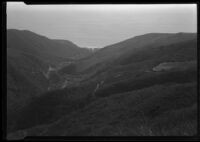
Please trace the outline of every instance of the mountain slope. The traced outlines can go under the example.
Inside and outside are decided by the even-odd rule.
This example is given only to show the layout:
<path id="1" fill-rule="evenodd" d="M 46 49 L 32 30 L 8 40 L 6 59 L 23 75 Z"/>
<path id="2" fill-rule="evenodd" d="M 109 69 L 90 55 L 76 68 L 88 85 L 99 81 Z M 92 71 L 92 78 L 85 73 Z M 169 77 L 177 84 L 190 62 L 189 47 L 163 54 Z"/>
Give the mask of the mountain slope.
<path id="1" fill-rule="evenodd" d="M 36 125 L 35 127 L 14 133 L 8 136 L 11 138 L 22 138 L 25 136 L 91 136 L 178 136 L 189 136 L 197 134 L 197 118 L 196 85 L 195 81 L 190 83 L 173 84 L 165 85 L 161 84 L 138 90 L 134 90 L 129 92 L 117 94 L 116 95 L 99 99 L 88 105 L 70 113 L 66 113 L 61 119 L 50 124 L 44 125 Z M 63 112 L 65 111 L 64 106 L 58 108 L 64 109 Z"/>
<path id="2" fill-rule="evenodd" d="M 185 42 L 196 38 L 196 34 L 194 33 L 179 33 L 175 34 L 157 33 L 149 33 L 151 34 L 140 35 L 142 36 L 137 36 L 133 38 L 114 44 L 103 48 L 104 49 L 99 50 L 95 53 L 89 57 L 77 63 L 77 71 L 80 72 L 89 69 L 98 64 L 102 64 L 110 63 L 114 60 L 118 59 L 121 56 L 128 56 L 133 53 L 135 53 L 138 51 L 140 51 L 147 48 L 152 47 L 156 48 L 157 47 L 170 45 L 182 42 Z"/>
<path id="3" fill-rule="evenodd" d="M 90 53 L 87 49 L 83 49 L 77 46 L 69 41 L 65 41 L 66 44 L 62 44 L 58 41 L 49 39 L 48 38 L 26 30 L 22 31 L 22 30 L 9 29 L 7 32 L 7 105 L 8 119 L 7 123 L 8 127 L 8 131 L 14 130 L 16 125 L 16 121 L 15 117 L 17 117 L 20 110 L 28 104 L 31 99 L 47 91 L 55 84 L 60 80 L 60 76 L 56 72 L 52 74 L 51 68 L 55 68 L 61 64 L 72 61 L 70 58 L 82 53 L 82 55 L 86 55 Z"/>
<path id="4" fill-rule="evenodd" d="M 52 40 L 48 38 L 37 34 L 30 31 L 24 30 L 20 30 L 11 29 L 7 30 L 7 48 L 14 48 L 23 51 L 28 52 L 35 55 L 43 55 L 55 57 L 60 58 L 69 58 L 81 53 L 82 52 L 87 53 L 88 55 L 88 50 L 83 48 L 81 48 L 69 41 L 57 40 Z"/>
<path id="5" fill-rule="evenodd" d="M 197 115 L 197 78 L 197 40 L 196 34 L 179 34 L 160 34 L 148 34 L 145 36 L 136 37 L 139 46 L 136 51 L 137 46 L 128 40 L 121 43 L 115 47 L 102 49 L 84 59 L 74 63 L 79 70 L 84 65 L 84 70 L 89 72 L 76 74 L 84 78 L 77 84 L 73 84 L 62 89 L 52 91 L 48 92 L 41 96 L 35 98 L 26 108 L 21 111 L 21 117 L 18 122 L 23 127 L 19 127 L 18 131 L 9 135 L 10 138 L 21 138 L 25 136 L 38 136 L 42 135 L 49 136 L 117 136 L 117 135 L 124 136 L 169 136 L 173 135 L 186 136 L 196 135 Z M 122 53 L 113 58 L 114 51 L 122 51 Z M 92 61 L 96 55 L 100 56 L 93 63 Z M 87 62 L 92 62 L 88 66 L 83 64 Z M 143 43 L 145 38 L 149 44 Z M 95 73 L 91 73 L 93 68 Z M 37 115 L 37 119 L 33 118 Z"/>
<path id="6" fill-rule="evenodd" d="M 47 89 L 49 85 L 49 81 L 44 75 L 44 71 L 45 73 L 48 68 L 48 64 L 44 61 L 37 57 L 28 53 L 22 52 L 20 50 L 7 48 L 7 113 L 8 117 L 7 115 L 8 120 L 7 123 L 8 127 L 8 131 L 12 130 L 15 126 L 16 122 L 14 118 L 18 115 L 19 111 L 28 104 L 32 97 L 39 95 L 40 93 L 44 93 Z"/>
<path id="7" fill-rule="evenodd" d="M 68 51 L 69 52 L 65 55 L 70 55 L 70 58 L 76 59 L 80 59 L 86 57 L 94 52 L 88 48 L 83 48 L 79 47 L 70 41 L 66 40 L 53 40 L 56 42 L 66 47 L 67 47 Z"/>

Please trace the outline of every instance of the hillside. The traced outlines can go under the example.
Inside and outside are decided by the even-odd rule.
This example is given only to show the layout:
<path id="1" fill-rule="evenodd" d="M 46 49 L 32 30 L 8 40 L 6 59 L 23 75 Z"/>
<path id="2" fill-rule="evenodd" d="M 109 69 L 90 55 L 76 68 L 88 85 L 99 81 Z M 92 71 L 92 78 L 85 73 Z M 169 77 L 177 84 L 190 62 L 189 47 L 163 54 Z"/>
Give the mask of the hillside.
<path id="1" fill-rule="evenodd" d="M 14 119 L 18 113 L 32 98 L 33 97 L 38 95 L 47 91 L 49 84 L 49 80 L 44 76 L 44 72 L 46 72 L 48 68 L 48 64 L 42 60 L 32 55 L 24 53 L 18 50 L 15 51 L 11 49 L 8 49 L 7 52 L 7 106 L 8 122 L 7 120 L 8 130 L 9 130 L 15 127 L 15 119 Z"/>
<path id="2" fill-rule="evenodd" d="M 107 136 L 187 136 L 196 135 L 197 131 L 197 50 L 197 39 L 196 34 L 190 33 L 165 34 L 157 33 L 153 33 L 135 37 L 109 46 L 99 50 L 93 54 L 79 60 L 71 63 L 58 70 L 59 74 L 65 77 L 67 82 L 63 88 L 47 92 L 42 95 L 34 97 L 26 107 L 19 112 L 19 116 L 16 120 L 17 124 L 14 131 L 7 136 L 11 139 L 22 138 L 26 136 Z"/>
<path id="3" fill-rule="evenodd" d="M 58 41 L 49 39 L 48 38 L 26 30 L 23 31 L 19 30 L 11 29 L 7 31 L 7 101 L 8 121 L 7 125 L 9 131 L 13 129 L 16 124 L 16 120 L 14 119 L 18 114 L 21 109 L 27 105 L 32 98 L 41 94 L 47 91 L 55 86 L 58 82 L 62 80 L 59 75 L 51 70 L 51 68 L 56 68 L 62 66 L 63 63 L 67 63 L 73 61 L 72 58 L 78 54 L 82 54 L 82 56 L 90 54 L 89 50 L 81 48 L 69 41 L 65 41 L 66 44 L 62 44 Z"/>
<path id="4" fill-rule="evenodd" d="M 100 99 L 90 104 L 85 107 L 68 114 L 63 117 L 57 121 L 48 125 L 39 125 L 35 127 L 14 133 L 10 135 L 9 134 L 10 138 L 22 138 L 25 136 L 95 136 L 178 136 L 189 136 L 197 134 L 197 120 L 196 87 L 195 83 L 187 83 L 183 84 L 158 85 L 147 88 L 142 89 L 119 94 L 112 96 Z"/>
<path id="5" fill-rule="evenodd" d="M 69 55 L 70 58 L 75 59 L 80 59 L 86 57 L 94 52 L 88 48 L 79 47 L 70 41 L 66 40 L 53 40 L 56 42 L 64 46 L 65 48 L 66 46 L 68 50 L 66 56 Z"/>
<path id="6" fill-rule="evenodd" d="M 100 50 L 99 50 L 94 54 L 84 60 L 81 61 L 77 63 L 77 72 L 81 72 L 88 69 L 93 68 L 91 67 L 97 64 L 103 64 L 112 62 L 112 61 L 117 59 L 121 56 L 131 56 L 128 54 L 136 54 L 136 52 L 146 49 L 150 47 L 154 47 L 155 48 L 157 47 L 170 45 L 183 42 L 186 42 L 196 38 L 196 34 L 194 33 L 179 33 L 175 34 L 157 33 L 149 33 L 151 34 L 140 35 L 142 36 L 137 36 L 121 42 L 105 47 Z"/>
<path id="7" fill-rule="evenodd" d="M 88 54 L 89 50 L 86 50 L 88 49 L 78 47 L 78 46 L 71 42 L 66 40 L 56 40 L 50 39 L 44 36 L 42 36 L 27 30 L 20 30 L 11 29 L 7 30 L 7 48 L 14 48 L 18 50 L 24 51 L 35 55 L 40 55 L 44 56 L 45 55 L 49 57 L 50 56 L 60 58 L 69 58 L 81 53 L 84 54 Z"/>

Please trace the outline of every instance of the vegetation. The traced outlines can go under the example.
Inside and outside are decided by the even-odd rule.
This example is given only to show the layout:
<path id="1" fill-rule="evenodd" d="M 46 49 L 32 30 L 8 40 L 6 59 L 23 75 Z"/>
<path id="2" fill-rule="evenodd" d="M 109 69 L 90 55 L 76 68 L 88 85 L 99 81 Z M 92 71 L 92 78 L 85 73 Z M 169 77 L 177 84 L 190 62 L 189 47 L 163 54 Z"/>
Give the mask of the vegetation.
<path id="1" fill-rule="evenodd" d="M 51 74 L 50 77 L 53 81 L 49 80 L 40 84 L 36 82 L 42 82 L 42 77 L 39 75 L 35 76 L 28 73 L 30 69 L 35 68 L 43 70 L 49 68 L 46 59 L 34 56 L 25 55 L 18 57 L 9 56 L 8 69 L 8 89 L 9 93 L 8 95 L 8 102 L 20 101 L 17 103 L 28 101 L 15 113 L 9 113 L 9 133 L 8 138 L 13 139 L 22 138 L 26 136 L 123 136 L 192 136 L 197 134 L 197 78 L 196 55 L 196 34 L 148 34 L 141 36 L 135 37 L 99 50 L 93 54 L 78 60 L 62 68 L 55 74 Z M 56 85 L 60 85 L 58 80 L 68 80 L 72 79 L 71 84 L 62 89 L 58 88 L 54 90 L 42 92 L 39 89 L 44 88 L 45 84 Z M 158 71 L 152 69 L 162 63 L 167 62 L 182 62 L 177 65 L 177 69 Z M 21 72 L 14 64 L 15 58 L 21 66 Z M 62 46 L 67 44 L 75 46 L 71 43 L 66 41 L 55 41 L 62 43 Z M 12 110 L 11 106 L 8 110 Z"/>
<path id="2" fill-rule="evenodd" d="M 196 83 L 185 83 L 183 84 L 172 84 L 168 86 L 164 85 L 158 85 L 143 89 L 115 95 L 99 99 L 69 114 L 67 114 L 58 121 L 55 122 L 48 125 L 43 125 L 36 127 L 30 129 L 24 130 L 28 135 L 41 135 L 60 136 L 64 135 L 69 136 L 78 136 L 82 135 L 87 136 L 106 136 L 104 135 L 113 136 L 119 136 L 117 135 L 126 136 L 163 136 L 178 135 L 180 136 L 195 135 L 197 132 L 196 126 L 197 122 L 197 109 L 196 100 L 197 96 L 196 91 Z"/>

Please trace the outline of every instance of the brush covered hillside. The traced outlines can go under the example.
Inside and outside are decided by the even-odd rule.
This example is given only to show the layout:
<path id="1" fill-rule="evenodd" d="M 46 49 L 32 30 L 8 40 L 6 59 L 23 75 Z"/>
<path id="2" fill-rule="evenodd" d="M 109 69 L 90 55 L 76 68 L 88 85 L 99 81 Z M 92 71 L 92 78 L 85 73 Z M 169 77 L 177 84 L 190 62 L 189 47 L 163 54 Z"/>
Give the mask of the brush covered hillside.
<path id="1" fill-rule="evenodd" d="M 77 58 L 79 54 L 82 54 L 82 57 L 86 56 L 92 52 L 89 49 L 85 48 L 81 48 L 76 45 L 70 41 L 66 40 L 58 40 L 50 39 L 44 36 L 39 35 L 33 32 L 26 30 L 22 30 L 10 29 L 8 30 L 7 31 L 7 48 L 11 48 L 17 50 L 23 51 L 24 52 L 32 54 L 30 55 L 41 56 L 39 57 L 49 61 L 50 62 L 55 62 L 55 60 L 60 60 L 68 58 L 72 58 L 75 56 L 77 56 Z"/>
<path id="2" fill-rule="evenodd" d="M 106 64 L 108 64 L 114 60 L 124 55 L 125 56 L 130 56 L 130 54 L 134 54 L 139 51 L 147 48 L 152 47 L 157 48 L 155 47 L 165 46 L 182 42 L 187 41 L 188 41 L 195 38 L 196 36 L 196 34 L 190 33 L 179 33 L 175 34 L 157 33 L 150 33 L 143 35 L 134 37 L 124 41 L 103 48 L 94 54 L 84 60 L 80 61 L 77 66 L 77 72 L 80 72 L 93 67 L 93 66 L 97 64 L 100 65 L 108 63 Z"/>
<path id="3" fill-rule="evenodd" d="M 60 80 L 60 75 L 53 73 L 53 69 L 59 65 L 73 61 L 73 57 L 81 54 L 86 56 L 92 52 L 87 49 L 81 48 L 69 41 L 65 41 L 67 44 L 62 44 L 55 40 L 52 40 L 45 37 L 26 30 L 23 31 L 19 30 L 11 29 L 7 31 L 7 98 L 8 120 L 8 130 L 12 130 L 16 124 L 15 117 L 18 116 L 18 112 L 34 97 L 39 95 L 47 91 L 53 85 Z"/>
<path id="4" fill-rule="evenodd" d="M 40 96 L 33 98 L 26 107 L 19 112 L 19 116 L 16 120 L 17 124 L 15 127 L 15 131 L 11 131 L 8 135 L 8 139 L 20 139 L 26 136 L 191 136 L 197 134 L 197 35 L 193 33 L 183 33 L 171 34 L 154 33 L 138 36 L 106 47 L 99 50 L 93 54 L 72 63 L 59 69 L 58 72 L 66 77 L 69 76 L 72 78 L 66 80 L 62 89 L 57 89 L 47 92 Z"/>
<path id="5" fill-rule="evenodd" d="M 86 57 L 92 53 L 93 52 L 95 51 L 88 49 L 90 48 L 83 48 L 83 47 L 81 48 L 76 45 L 70 41 L 66 40 L 53 40 L 56 42 L 62 45 L 64 46 L 62 47 L 67 47 L 67 54 L 65 54 L 64 52 L 65 57 L 67 55 L 71 58 L 74 59 L 80 59 Z"/>

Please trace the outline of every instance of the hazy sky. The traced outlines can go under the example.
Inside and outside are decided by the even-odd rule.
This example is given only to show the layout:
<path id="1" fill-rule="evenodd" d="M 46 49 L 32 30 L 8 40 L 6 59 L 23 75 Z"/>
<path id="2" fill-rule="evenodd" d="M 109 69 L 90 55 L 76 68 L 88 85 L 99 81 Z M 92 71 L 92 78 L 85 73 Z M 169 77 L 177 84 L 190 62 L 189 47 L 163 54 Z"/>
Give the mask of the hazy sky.
<path id="1" fill-rule="evenodd" d="M 146 33 L 157 32 L 173 33 L 180 32 L 197 32 L 197 9 L 195 4 L 181 4 L 146 5 L 141 5 L 137 4 L 133 5 L 99 5 L 25 5 L 24 3 L 14 2 L 7 2 L 7 29 L 23 29 L 29 30 L 48 37 L 54 39 L 64 39 L 69 40 L 82 47 L 103 47 L 107 45 L 111 44 L 133 37 L 137 35 L 141 35 Z"/>

